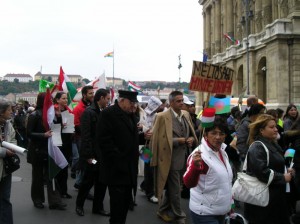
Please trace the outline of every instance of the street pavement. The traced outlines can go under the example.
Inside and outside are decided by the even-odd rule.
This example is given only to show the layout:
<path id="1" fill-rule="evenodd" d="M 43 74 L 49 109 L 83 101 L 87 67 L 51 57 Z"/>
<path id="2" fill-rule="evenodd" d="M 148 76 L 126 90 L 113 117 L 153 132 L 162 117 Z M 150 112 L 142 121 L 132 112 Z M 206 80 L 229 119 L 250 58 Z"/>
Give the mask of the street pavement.
<path id="1" fill-rule="evenodd" d="M 85 210 L 85 216 L 81 217 L 75 213 L 75 204 L 77 193 L 73 186 L 74 184 L 74 179 L 69 178 L 68 183 L 69 193 L 74 198 L 70 199 L 63 199 L 63 202 L 68 205 L 66 211 L 52 210 L 48 209 L 47 196 L 46 198 L 45 209 L 38 209 L 34 207 L 30 197 L 31 177 L 31 165 L 26 162 L 26 157 L 19 156 L 21 157 L 21 168 L 13 173 L 13 179 L 11 195 L 11 200 L 13 207 L 14 224 L 55 224 L 62 223 L 66 224 L 99 223 L 109 223 L 109 219 L 110 218 L 92 214 L 92 201 L 86 200 L 84 208 Z M 136 201 L 138 205 L 135 207 L 134 211 L 129 211 L 126 224 L 160 224 L 165 223 L 157 217 L 156 213 L 158 206 L 147 201 L 147 199 L 143 192 L 138 191 Z M 188 199 L 182 199 L 182 207 L 187 216 L 187 223 L 191 223 L 188 207 Z M 109 211 L 109 197 L 107 192 L 105 199 L 105 209 Z M 139 177 L 139 181 L 140 183 L 144 177 Z M 45 189 L 45 195 L 46 193 L 46 187 Z"/>
<path id="2" fill-rule="evenodd" d="M 13 207 L 14 224 L 56 224 L 60 223 L 67 224 L 98 223 L 102 223 L 104 224 L 109 223 L 109 219 L 110 218 L 92 214 L 92 201 L 86 200 L 84 208 L 85 212 L 85 216 L 81 217 L 76 214 L 75 209 L 75 204 L 77 193 L 78 191 L 73 187 L 75 180 L 71 178 L 68 179 L 68 193 L 72 195 L 72 199 L 63 199 L 63 202 L 67 204 L 67 208 L 65 211 L 51 210 L 48 208 L 47 197 L 46 198 L 45 209 L 38 209 L 34 207 L 30 197 L 31 179 L 31 165 L 26 162 L 26 156 L 20 156 L 21 160 L 21 168 L 13 173 L 13 179 L 11 195 L 11 200 Z M 143 192 L 138 190 L 136 200 L 137 205 L 134 209 L 134 211 L 129 211 L 126 224 L 162 224 L 164 222 L 158 218 L 156 214 L 158 206 L 157 204 L 153 204 L 149 202 Z M 188 207 L 188 199 L 181 199 L 183 209 L 187 216 L 187 224 L 192 224 Z M 104 205 L 105 209 L 109 211 L 109 197 L 107 192 Z M 143 179 L 143 177 L 139 177 L 139 184 Z M 242 213 L 241 209 L 237 209 L 237 212 Z M 47 191 L 45 187 L 45 197 Z"/>

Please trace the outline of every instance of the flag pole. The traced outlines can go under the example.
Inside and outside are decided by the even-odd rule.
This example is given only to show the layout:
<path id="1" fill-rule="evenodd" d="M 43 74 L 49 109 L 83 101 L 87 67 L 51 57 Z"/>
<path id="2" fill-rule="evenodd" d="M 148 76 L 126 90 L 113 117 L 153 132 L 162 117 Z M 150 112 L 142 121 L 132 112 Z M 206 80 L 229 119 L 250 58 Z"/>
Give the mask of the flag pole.
<path id="1" fill-rule="evenodd" d="M 115 88 L 115 48 L 113 48 L 113 88 Z"/>

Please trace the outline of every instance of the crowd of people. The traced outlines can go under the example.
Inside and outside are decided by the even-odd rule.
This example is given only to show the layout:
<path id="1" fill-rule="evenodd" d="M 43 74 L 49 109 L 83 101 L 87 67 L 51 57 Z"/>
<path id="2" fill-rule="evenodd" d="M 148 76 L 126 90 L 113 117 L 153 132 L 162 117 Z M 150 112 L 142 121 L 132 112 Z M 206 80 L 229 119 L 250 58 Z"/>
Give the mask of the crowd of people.
<path id="1" fill-rule="evenodd" d="M 27 161 L 32 167 L 31 197 L 34 208 L 45 209 L 45 199 L 44 186 L 47 185 L 48 209 L 66 210 L 67 206 L 62 199 L 70 199 L 68 180 L 69 176 L 74 179 L 74 186 L 78 191 L 74 208 L 78 216 L 85 216 L 84 204 L 87 199 L 93 200 L 92 213 L 109 217 L 110 224 L 125 224 L 128 210 L 135 210 L 137 190 L 143 191 L 150 203 L 158 204 L 156 216 L 166 222 L 182 224 L 186 223 L 186 217 L 181 204 L 181 198 L 188 198 L 190 215 L 194 224 L 210 223 L 215 224 L 224 224 L 226 218 L 231 216 L 233 205 L 240 208 L 241 202 L 232 199 L 232 185 L 246 161 L 247 173 L 263 182 L 267 183 L 271 172 L 275 172 L 269 188 L 269 204 L 265 207 L 244 203 L 244 215 L 250 224 L 277 224 L 300 223 L 296 208 L 296 203 L 300 195 L 300 117 L 296 106 L 292 104 L 287 107 L 285 112 L 280 108 L 268 110 L 254 95 L 247 98 L 247 107 L 243 112 L 239 106 L 232 108 L 229 114 L 216 115 L 213 123 L 210 127 L 202 128 L 200 118 L 196 115 L 195 103 L 179 91 L 171 92 L 167 101 L 152 96 L 146 104 L 138 104 L 137 93 L 119 89 L 118 99 L 111 105 L 110 91 L 99 88 L 95 93 L 92 86 L 84 86 L 82 90 L 82 98 L 73 111 L 68 108 L 68 95 L 64 92 L 57 92 L 53 98 L 54 114 L 52 123 L 60 127 L 61 144 L 59 148 L 69 165 L 58 172 L 53 180 L 49 180 L 48 153 L 48 140 L 54 133 L 47 129 L 44 124 L 44 104 L 46 93 L 38 93 L 36 105 L 25 104 L 16 106 L 4 101 L 0 101 L 0 113 L 1 139 L 18 145 L 27 149 Z M 10 202 L 11 176 L 3 167 L 3 158 L 16 154 L 13 150 L 0 147 L 0 223 L 13 224 L 12 206 Z M 63 118 L 65 113 L 73 114 L 74 118 L 74 133 L 63 132 L 68 122 Z M 139 159 L 147 147 L 151 151 L 149 160 Z M 285 151 L 291 148 L 295 150 L 294 158 L 284 156 Z M 110 207 L 104 208 L 104 197 L 109 195 Z M 138 175 L 144 176 L 144 180 L 138 185 Z M 269 150 L 267 156 L 264 146 Z"/>

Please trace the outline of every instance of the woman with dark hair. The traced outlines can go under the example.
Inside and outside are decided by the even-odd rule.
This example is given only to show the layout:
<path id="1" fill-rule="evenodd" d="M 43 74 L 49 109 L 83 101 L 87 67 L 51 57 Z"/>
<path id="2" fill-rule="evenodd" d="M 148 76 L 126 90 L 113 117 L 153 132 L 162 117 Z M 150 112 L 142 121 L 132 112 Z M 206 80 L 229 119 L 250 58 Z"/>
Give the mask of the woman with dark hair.
<path id="1" fill-rule="evenodd" d="M 27 158 L 28 163 L 32 164 L 32 176 L 31 193 L 31 197 L 35 207 L 40 209 L 44 208 L 45 197 L 44 192 L 44 180 L 47 184 L 47 192 L 49 208 L 52 209 L 65 210 L 66 204 L 62 203 L 57 184 L 56 185 L 54 190 L 52 187 L 52 183 L 48 177 L 48 143 L 47 139 L 52 135 L 51 130 L 47 131 L 43 125 L 43 120 L 42 116 L 43 112 L 43 106 L 46 93 L 39 93 L 37 97 L 37 103 L 35 111 L 31 113 L 28 118 L 27 127 L 27 134 L 29 141 L 28 149 Z"/>
<path id="2" fill-rule="evenodd" d="M 61 124 L 61 132 L 62 146 L 58 146 L 63 154 L 69 163 L 72 157 L 72 133 L 64 133 L 62 132 L 66 124 L 66 121 L 63 121 L 62 116 L 62 112 L 69 111 L 67 112 L 72 113 L 70 109 L 69 109 L 67 105 L 68 101 L 67 94 L 61 91 L 57 92 L 54 98 L 54 103 L 55 115 L 53 123 L 56 124 Z M 56 177 L 59 186 L 59 190 L 63 198 L 69 199 L 73 197 L 68 193 L 67 181 L 68 177 L 68 166 L 67 166 L 59 172 Z"/>
<path id="3" fill-rule="evenodd" d="M 191 212 L 191 216 L 194 224 L 210 223 L 223 224 L 225 219 L 225 215 L 230 211 L 232 198 L 231 190 L 232 186 L 232 171 L 226 151 L 225 153 L 226 144 L 224 144 L 225 139 L 228 132 L 228 127 L 226 121 L 220 117 L 216 117 L 213 126 L 208 128 L 205 128 L 203 137 L 200 145 L 192 152 L 187 161 L 187 170 L 184 176 L 184 182 L 187 187 L 190 188 L 190 198 L 189 207 Z"/>
<path id="4" fill-rule="evenodd" d="M 285 174 L 285 163 L 281 148 L 276 141 L 278 133 L 276 126 L 276 121 L 274 117 L 267 114 L 263 114 L 258 117 L 255 122 L 251 123 L 249 126 L 250 130 L 249 137 L 249 141 L 250 145 L 247 156 L 247 174 L 257 177 L 262 182 L 267 183 L 271 174 L 271 169 L 275 173 L 269 186 L 269 204 L 265 207 L 263 207 L 245 203 L 245 215 L 249 222 L 249 224 L 289 224 L 288 209 L 286 199 L 286 183 L 290 182 L 292 178 L 292 174 L 294 171 L 289 168 Z M 268 151 L 268 156 L 264 147 L 265 145 Z"/>
<path id="5" fill-rule="evenodd" d="M 0 224 L 12 224 L 13 222 L 12 205 L 10 201 L 12 174 L 6 173 L 4 167 L 3 162 L 3 158 L 12 156 L 15 154 L 13 150 L 0 146 L 0 151 Z M 12 108 L 10 103 L 6 101 L 0 101 L 0 137 L 1 141 L 5 141 L 16 144 L 15 131 L 10 121 L 12 114 Z"/>
<path id="6" fill-rule="evenodd" d="M 290 130 L 292 125 L 296 120 L 298 117 L 298 112 L 297 108 L 294 104 L 290 104 L 287 108 L 284 116 L 283 119 L 284 124 L 283 125 L 284 131 Z"/>

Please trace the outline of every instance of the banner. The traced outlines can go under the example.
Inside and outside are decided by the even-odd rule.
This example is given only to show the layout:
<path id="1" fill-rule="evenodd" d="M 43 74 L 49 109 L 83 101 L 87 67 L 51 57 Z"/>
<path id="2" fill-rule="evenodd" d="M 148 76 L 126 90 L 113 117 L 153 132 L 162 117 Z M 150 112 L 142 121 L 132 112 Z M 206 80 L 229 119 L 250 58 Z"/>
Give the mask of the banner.
<path id="1" fill-rule="evenodd" d="M 233 82 L 234 70 L 230 68 L 224 66 L 220 66 L 201 62 L 197 61 L 193 61 L 193 69 L 189 89 L 195 91 L 206 92 L 227 95 L 231 95 L 232 88 Z"/>

